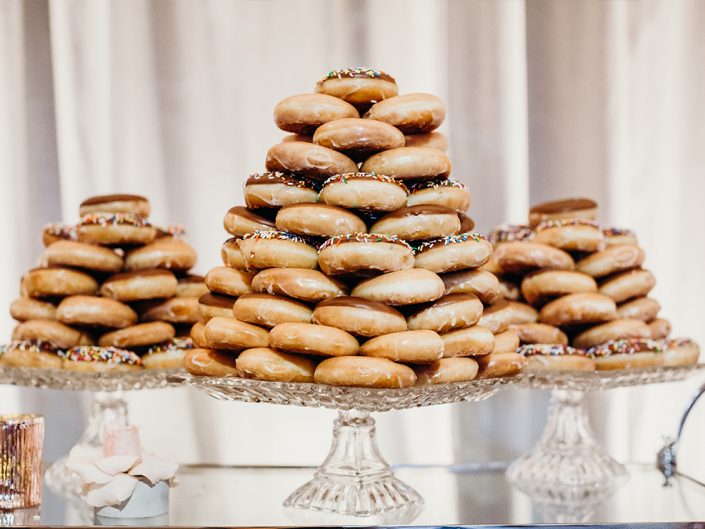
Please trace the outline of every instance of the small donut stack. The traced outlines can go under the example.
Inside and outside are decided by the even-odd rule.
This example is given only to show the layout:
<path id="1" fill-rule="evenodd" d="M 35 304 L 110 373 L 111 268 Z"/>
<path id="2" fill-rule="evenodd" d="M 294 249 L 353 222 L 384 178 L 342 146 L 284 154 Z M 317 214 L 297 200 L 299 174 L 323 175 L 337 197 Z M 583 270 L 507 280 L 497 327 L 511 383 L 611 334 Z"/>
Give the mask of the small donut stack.
<path id="1" fill-rule="evenodd" d="M 204 279 L 210 292 L 199 299 L 202 319 L 190 333 L 196 347 L 186 355 L 185 365 L 193 374 L 218 376 L 231 375 L 271 381 L 312 382 L 343 386 L 390 388 L 471 380 L 477 376 L 501 376 L 518 373 L 526 360 L 513 352 L 519 343 L 495 338 L 508 325 L 500 314 L 482 313 L 499 298 L 499 283 L 493 274 L 478 269 L 490 259 L 492 247 L 485 238 L 471 232 L 474 224 L 465 214 L 470 204 L 470 192 L 463 183 L 449 178 L 451 169 L 445 136 L 435 130 L 445 119 L 444 103 L 431 94 L 400 95 L 393 77 L 371 68 L 352 68 L 332 71 L 316 85 L 316 92 L 286 98 L 274 108 L 275 125 L 291 134 L 267 151 L 265 172 L 249 176 L 244 187 L 246 207 L 236 205 L 225 214 L 224 227 L 231 236 L 221 247 L 223 266 L 212 269 Z"/>
<path id="2" fill-rule="evenodd" d="M 198 299 L 206 290 L 204 278 L 187 273 L 196 263 L 196 252 L 183 238 L 183 229 L 177 226 L 157 227 L 149 222 L 150 204 L 146 198 L 134 195 L 107 195 L 88 198 L 80 206 L 81 221 L 75 225 L 52 224 L 45 228 L 42 238 L 46 247 L 39 267 L 29 271 L 21 280 L 20 297 L 11 303 L 10 313 L 19 323 L 13 331 L 13 342 L 6 347 L 2 362 L 5 366 L 55 368 L 83 371 L 121 370 L 181 367 L 184 350 L 192 345 L 188 336 L 191 325 L 200 319 Z"/>
<path id="3" fill-rule="evenodd" d="M 655 284 L 655 275 L 642 267 L 645 255 L 632 231 L 613 228 L 603 228 L 596 222 L 597 204 L 590 199 L 568 199 L 536 205 L 530 209 L 529 225 L 503 226 L 492 231 L 488 236 L 494 247 L 492 260 L 484 267 L 501 277 L 502 292 L 514 314 L 510 329 L 517 334 L 522 345 L 518 352 L 529 359 L 529 369 L 617 369 L 665 365 L 680 365 L 694 363 L 699 355 L 696 344 L 679 340 L 669 342 L 670 326 L 668 321 L 658 317 L 660 306 L 656 300 L 647 296 Z M 671 349 L 688 349 L 686 353 L 670 354 Z"/>

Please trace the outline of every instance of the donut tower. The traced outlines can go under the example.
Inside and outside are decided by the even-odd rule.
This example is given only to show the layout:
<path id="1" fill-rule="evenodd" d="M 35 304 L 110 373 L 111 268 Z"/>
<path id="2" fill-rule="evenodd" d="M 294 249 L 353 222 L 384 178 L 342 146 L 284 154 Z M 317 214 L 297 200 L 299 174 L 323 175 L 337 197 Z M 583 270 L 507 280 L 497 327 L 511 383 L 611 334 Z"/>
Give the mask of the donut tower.
<path id="1" fill-rule="evenodd" d="M 84 371 L 126 370 L 181 367 L 184 349 L 192 347 L 188 335 L 191 325 L 200 319 L 198 299 L 206 290 L 203 278 L 187 273 L 196 263 L 196 252 L 183 238 L 183 229 L 178 226 L 158 227 L 149 222 L 150 204 L 146 198 L 134 195 L 108 195 L 89 198 L 80 205 L 80 221 L 77 225 L 53 224 L 45 226 L 42 239 L 46 247 L 38 268 L 28 271 L 21 280 L 20 297 L 11 303 L 10 314 L 18 322 L 0 360 L 4 366 L 54 368 Z"/>
<path id="2" fill-rule="evenodd" d="M 657 300 L 648 296 L 656 281 L 652 272 L 642 267 L 645 255 L 633 231 L 611 227 L 603 229 L 596 221 L 598 204 L 588 199 L 567 199 L 537 205 L 531 208 L 528 225 L 503 226 L 490 232 L 488 238 L 494 246 L 492 258 L 484 267 L 501 277 L 502 293 L 512 314 L 510 330 L 517 334 L 522 345 L 518 352 L 529 357 L 529 367 L 592 370 L 603 370 L 658 366 L 687 365 L 698 361 L 699 347 L 689 339 L 669 339 L 671 324 L 659 316 L 661 306 Z"/>
<path id="3" fill-rule="evenodd" d="M 190 332 L 196 348 L 188 352 L 183 365 L 193 374 L 219 376 L 231 375 L 271 381 L 310 382 L 347 386 L 395 388 L 515 374 L 526 361 L 514 352 L 518 343 L 494 337 L 503 330 L 494 315 L 483 316 L 484 306 L 499 300 L 499 282 L 492 273 L 477 269 L 489 260 L 492 248 L 485 238 L 472 232 L 475 223 L 466 215 L 471 197 L 464 183 L 451 179 L 446 137 L 436 130 L 445 119 L 445 106 L 436 96 L 420 93 L 399 95 L 396 81 L 384 72 L 369 68 L 350 68 L 333 71 L 318 82 L 313 93 L 290 96 L 277 104 L 273 114 L 276 125 L 290 134 L 266 153 L 265 172 L 249 176 L 244 188 L 246 206 L 235 206 L 225 214 L 224 227 L 232 237 L 222 245 L 222 265 L 209 271 L 204 281 L 210 292 L 199 299 L 203 319 Z"/>

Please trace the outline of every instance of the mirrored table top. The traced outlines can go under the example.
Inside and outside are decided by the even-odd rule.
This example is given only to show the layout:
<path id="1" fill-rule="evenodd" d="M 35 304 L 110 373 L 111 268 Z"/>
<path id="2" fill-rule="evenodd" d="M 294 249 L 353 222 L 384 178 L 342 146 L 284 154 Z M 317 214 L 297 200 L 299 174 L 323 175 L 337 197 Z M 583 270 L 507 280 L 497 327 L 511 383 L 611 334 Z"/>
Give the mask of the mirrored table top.
<path id="1" fill-rule="evenodd" d="M 311 467 L 255 467 L 181 466 L 176 485 L 170 492 L 170 512 L 167 517 L 129 522 L 129 525 L 216 526 L 243 527 L 253 526 L 332 525 L 364 525 L 404 523 L 410 525 L 500 525 L 552 523 L 650 523 L 705 521 L 705 488 L 684 478 L 677 478 L 669 487 L 664 487 L 662 477 L 653 465 L 637 464 L 628 465 L 630 473 L 615 490 L 575 504 L 539 504 L 507 482 L 504 476 L 505 464 L 461 464 L 453 467 L 395 467 L 397 476 L 415 488 L 425 498 L 425 507 L 413 521 L 407 520 L 355 518 L 340 519 L 324 514 L 305 516 L 300 512 L 286 512 L 281 504 L 290 492 L 310 478 L 315 469 Z M 115 524 L 94 519 L 92 512 L 75 501 L 71 502 L 61 498 L 45 487 L 42 505 L 38 512 L 29 510 L 0 514 L 0 525 L 62 525 L 66 526 Z"/>

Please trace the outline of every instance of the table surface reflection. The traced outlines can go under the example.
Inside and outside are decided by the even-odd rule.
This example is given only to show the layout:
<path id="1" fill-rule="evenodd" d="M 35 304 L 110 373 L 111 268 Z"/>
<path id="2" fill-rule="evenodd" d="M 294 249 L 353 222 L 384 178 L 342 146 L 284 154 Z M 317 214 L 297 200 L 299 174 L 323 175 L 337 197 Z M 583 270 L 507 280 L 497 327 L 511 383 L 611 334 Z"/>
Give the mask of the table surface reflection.
<path id="1" fill-rule="evenodd" d="M 653 465 L 629 464 L 630 474 L 613 493 L 592 505 L 537 505 L 530 497 L 512 487 L 504 478 L 505 465 L 498 463 L 449 467 L 397 467 L 395 471 L 398 477 L 415 487 L 425 499 L 425 508 L 411 524 L 416 525 L 445 525 L 569 523 L 611 523 L 682 522 L 705 520 L 705 488 L 683 478 L 676 479 L 670 487 L 663 487 L 663 479 Z M 281 503 L 293 490 L 311 477 L 315 468 L 265 467 L 181 466 L 177 486 L 171 490 L 169 518 L 142 521 L 140 525 L 204 526 L 279 526 L 304 525 L 369 525 L 379 521 L 366 519 L 336 519 L 324 514 L 303 518 L 298 514 L 286 513 Z M 70 526 L 95 524 L 92 513 L 59 497 L 45 486 L 43 502 L 39 515 L 18 511 L 13 517 L 5 515 L 4 523 L 32 525 Z"/>

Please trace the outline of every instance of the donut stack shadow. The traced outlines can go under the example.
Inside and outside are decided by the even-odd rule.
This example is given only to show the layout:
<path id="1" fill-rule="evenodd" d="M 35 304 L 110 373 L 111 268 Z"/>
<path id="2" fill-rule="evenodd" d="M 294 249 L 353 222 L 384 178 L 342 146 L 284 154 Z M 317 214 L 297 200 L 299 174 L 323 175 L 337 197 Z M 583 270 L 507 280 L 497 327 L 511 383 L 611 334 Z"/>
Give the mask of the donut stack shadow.
<path id="1" fill-rule="evenodd" d="M 514 316 L 510 329 L 517 334 L 522 345 L 518 352 L 527 357 L 529 369 L 610 370 L 662 366 L 692 365 L 698 361 L 699 346 L 690 339 L 670 339 L 671 324 L 659 316 L 661 305 L 649 295 L 656 282 L 653 273 L 643 267 L 645 255 L 632 230 L 602 227 L 596 222 L 597 204 L 590 199 L 567 199 L 532 206 L 528 225 L 507 225 L 495 229 L 487 235 L 494 247 L 492 259 L 483 267 L 500 277 L 502 294 Z"/>
<path id="2" fill-rule="evenodd" d="M 20 297 L 11 303 L 10 314 L 18 322 L 0 360 L 3 366 L 16 367 L 60 368 L 76 371 L 136 370 L 144 368 L 181 368 L 185 349 L 191 348 L 190 328 L 200 317 L 198 299 L 206 290 L 203 277 L 187 273 L 196 263 L 196 252 L 183 238 L 183 230 L 178 226 L 158 227 L 149 222 L 150 204 L 146 198 L 134 195 L 105 195 L 87 199 L 80 206 L 81 221 L 75 225 L 50 224 L 44 228 L 43 239 L 45 249 L 39 267 L 29 271 L 21 278 Z"/>
<path id="3" fill-rule="evenodd" d="M 374 69 L 354 68 L 333 71 L 316 85 L 316 92 L 284 98 L 274 109 L 275 125 L 291 134 L 267 151 L 265 172 L 249 176 L 244 188 L 246 206 L 235 206 L 225 214 L 224 227 L 231 236 L 221 247 L 223 265 L 210 270 L 204 279 L 210 292 L 199 299 L 202 320 L 190 331 L 195 347 L 186 356 L 184 366 L 195 375 L 248 377 L 267 381 L 312 382 L 343 386 L 391 388 L 472 380 L 477 377 L 512 375 L 521 370 L 526 360 L 513 352 L 519 340 L 503 333 L 506 327 L 491 310 L 501 294 L 495 275 L 478 269 L 489 260 L 492 248 L 485 238 L 472 232 L 475 223 L 465 214 L 470 205 L 470 192 L 464 184 L 449 177 L 451 169 L 445 136 L 436 130 L 446 117 L 443 103 L 431 94 L 400 95 L 393 77 Z"/>

